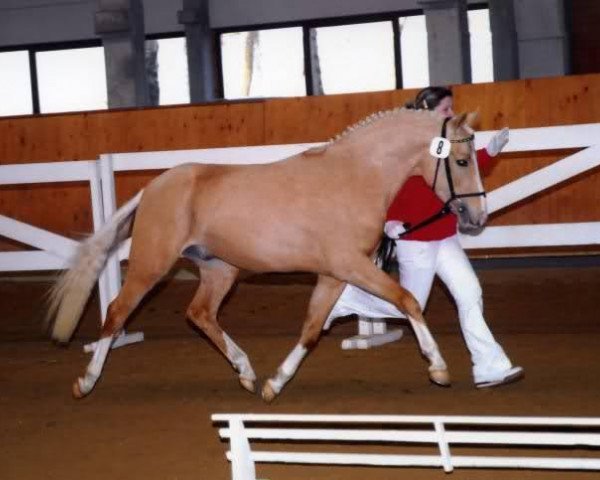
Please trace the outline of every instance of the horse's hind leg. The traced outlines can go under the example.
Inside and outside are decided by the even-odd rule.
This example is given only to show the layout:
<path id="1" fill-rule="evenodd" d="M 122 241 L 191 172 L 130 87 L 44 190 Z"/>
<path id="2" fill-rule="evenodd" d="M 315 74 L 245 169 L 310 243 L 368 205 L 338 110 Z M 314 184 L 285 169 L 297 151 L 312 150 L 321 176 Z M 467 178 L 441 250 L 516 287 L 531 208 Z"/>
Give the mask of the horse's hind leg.
<path id="1" fill-rule="evenodd" d="M 344 262 L 339 271 L 335 272 L 338 277 L 378 296 L 393 304 L 401 311 L 406 314 L 416 335 L 421 351 L 430 362 L 429 371 L 429 377 L 432 382 L 441 386 L 450 386 L 450 379 L 446 364 L 432 335 L 426 323 L 418 302 L 411 293 L 397 284 L 389 276 L 379 269 L 366 257 L 359 257 L 350 262 Z"/>
<path id="2" fill-rule="evenodd" d="M 73 397 L 80 398 L 91 392 L 101 374 L 107 356 L 114 339 L 121 331 L 126 320 L 145 295 L 172 266 L 180 254 L 173 248 L 164 247 L 157 256 L 157 251 L 148 251 L 134 256 L 132 251 L 129 271 L 122 288 L 117 296 L 111 303 L 108 308 L 106 320 L 101 330 L 100 339 L 97 343 L 91 360 L 87 367 L 85 375 L 74 382 L 73 389 Z"/>
<path id="3" fill-rule="evenodd" d="M 229 361 L 239 374 L 239 381 L 246 390 L 254 393 L 256 376 L 246 353 L 222 330 L 217 321 L 217 315 L 220 305 L 234 283 L 239 271 L 236 267 L 217 259 L 197 262 L 200 269 L 200 285 L 187 311 L 187 317 L 202 330 Z"/>
<path id="4" fill-rule="evenodd" d="M 262 391 L 262 398 L 267 402 L 271 402 L 281 391 L 287 382 L 293 377 L 301 363 L 311 349 L 316 345 L 326 319 L 344 287 L 344 283 L 331 277 L 321 275 L 311 297 L 306 318 L 304 322 L 299 342 L 285 359 L 278 369 L 276 375 L 265 382 Z"/>

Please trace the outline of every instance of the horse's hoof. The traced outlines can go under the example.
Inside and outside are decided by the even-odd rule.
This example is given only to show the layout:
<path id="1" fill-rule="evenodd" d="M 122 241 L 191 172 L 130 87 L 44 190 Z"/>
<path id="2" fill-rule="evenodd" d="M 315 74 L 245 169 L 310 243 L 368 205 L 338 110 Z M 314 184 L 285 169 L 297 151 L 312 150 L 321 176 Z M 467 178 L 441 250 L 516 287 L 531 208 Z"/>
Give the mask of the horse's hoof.
<path id="1" fill-rule="evenodd" d="M 267 381 L 263 386 L 261 394 L 262 395 L 262 399 L 267 403 L 271 403 L 277 395 L 275 391 L 272 387 L 269 381 Z"/>
<path id="2" fill-rule="evenodd" d="M 246 378 L 241 377 L 240 376 L 239 381 L 242 387 L 246 390 L 251 393 L 255 393 L 256 390 L 255 383 L 253 380 Z"/>
<path id="3" fill-rule="evenodd" d="M 72 390 L 72 394 L 75 399 L 79 399 L 83 398 L 86 394 L 87 393 L 82 392 L 81 387 L 80 389 L 79 379 L 78 379 L 73 383 Z"/>
<path id="4" fill-rule="evenodd" d="M 451 383 L 450 376 L 448 370 L 431 370 L 429 373 L 429 377 L 431 382 L 438 386 L 445 387 L 450 387 Z"/>

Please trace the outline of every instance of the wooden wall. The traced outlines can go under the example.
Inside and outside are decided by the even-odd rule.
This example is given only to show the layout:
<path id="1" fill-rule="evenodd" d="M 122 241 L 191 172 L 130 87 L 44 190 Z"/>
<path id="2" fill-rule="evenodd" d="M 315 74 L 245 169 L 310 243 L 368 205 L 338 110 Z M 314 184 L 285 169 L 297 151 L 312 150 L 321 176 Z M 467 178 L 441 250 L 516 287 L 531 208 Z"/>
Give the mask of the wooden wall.
<path id="1" fill-rule="evenodd" d="M 370 113 L 400 105 L 413 96 L 415 89 L 383 92 L 215 104 L 203 106 L 182 106 L 145 109 L 20 117 L 0 119 L 0 164 L 95 159 L 102 153 L 164 150 L 325 141 Z M 480 130 L 497 129 L 506 125 L 514 128 L 600 122 L 600 75 L 575 76 L 458 86 L 454 88 L 456 110 L 479 110 L 481 115 Z M 91 231 L 92 227 L 88 188 L 84 185 L 54 185 L 0 187 L 0 213 L 76 238 Z M 491 225 L 600 220 L 597 206 L 600 187 L 600 172 L 593 171 L 546 195 L 540 195 L 493 217 Z M 563 157 L 568 151 L 539 155 L 506 155 L 486 181 L 486 188 L 492 189 Z M 155 173 L 120 174 L 116 184 L 119 204 L 145 184 Z M 1 241 L 2 250 L 23 248 L 9 241 Z"/>

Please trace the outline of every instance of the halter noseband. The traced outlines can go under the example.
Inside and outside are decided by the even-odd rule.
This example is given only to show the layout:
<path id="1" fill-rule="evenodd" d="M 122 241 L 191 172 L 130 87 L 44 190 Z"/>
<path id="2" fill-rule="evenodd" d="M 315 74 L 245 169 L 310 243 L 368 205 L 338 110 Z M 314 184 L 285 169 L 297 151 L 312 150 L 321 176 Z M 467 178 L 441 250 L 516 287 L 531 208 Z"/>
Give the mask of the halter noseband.
<path id="1" fill-rule="evenodd" d="M 442 217 L 450 213 L 450 205 L 452 201 L 462 198 L 483 196 L 486 197 L 485 191 L 471 193 L 459 194 L 455 193 L 453 178 L 451 172 L 448 153 L 446 157 L 437 157 L 436 167 L 433 184 L 431 188 L 435 190 L 436 185 L 441 162 L 443 161 L 447 180 L 450 192 L 450 198 L 445 202 L 440 211 L 414 226 L 408 223 L 404 223 L 405 231 L 399 235 L 398 239 L 409 233 L 426 226 L 432 223 Z M 474 135 L 472 134 L 467 137 L 459 139 L 447 139 L 451 143 L 466 143 L 474 140 Z M 446 118 L 443 123 L 441 133 L 441 137 L 446 139 L 447 124 L 450 118 Z"/>

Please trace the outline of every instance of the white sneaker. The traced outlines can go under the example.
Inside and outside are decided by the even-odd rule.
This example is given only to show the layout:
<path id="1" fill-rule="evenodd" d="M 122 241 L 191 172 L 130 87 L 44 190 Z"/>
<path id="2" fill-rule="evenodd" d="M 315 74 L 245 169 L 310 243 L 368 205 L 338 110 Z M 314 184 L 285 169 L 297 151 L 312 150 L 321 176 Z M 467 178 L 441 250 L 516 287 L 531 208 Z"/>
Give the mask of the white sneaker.
<path id="1" fill-rule="evenodd" d="M 496 386 L 503 385 L 515 382 L 523 378 L 524 374 L 524 370 L 521 366 L 516 366 L 492 375 L 487 378 L 479 381 L 474 384 L 478 388 L 487 388 Z"/>

